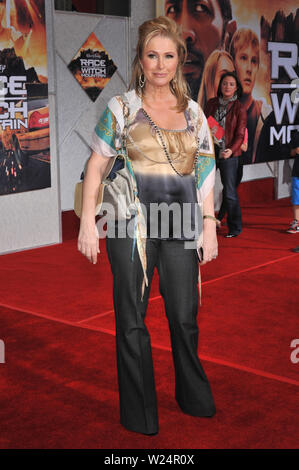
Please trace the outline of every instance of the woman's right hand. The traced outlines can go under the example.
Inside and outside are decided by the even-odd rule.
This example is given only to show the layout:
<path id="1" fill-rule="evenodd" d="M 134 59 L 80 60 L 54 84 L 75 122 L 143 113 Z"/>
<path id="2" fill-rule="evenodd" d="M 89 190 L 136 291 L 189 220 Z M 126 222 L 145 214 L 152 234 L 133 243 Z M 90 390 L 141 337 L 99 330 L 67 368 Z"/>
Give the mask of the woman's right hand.
<path id="1" fill-rule="evenodd" d="M 78 239 L 78 249 L 91 263 L 96 264 L 97 262 L 97 254 L 100 253 L 99 244 L 99 239 L 97 229 L 95 224 L 86 224 L 81 222 L 80 227 Z"/>
<path id="2" fill-rule="evenodd" d="M 107 167 L 108 163 L 111 159 L 100 155 L 93 151 L 86 167 L 86 171 L 84 176 L 83 189 L 83 195 L 82 212 L 80 222 L 80 227 L 78 239 L 78 249 L 91 263 L 96 264 L 97 262 L 97 254 L 100 253 L 99 246 L 99 236 L 95 222 L 95 212 L 96 202 L 98 198 L 100 182 L 102 181 L 104 173 Z"/>

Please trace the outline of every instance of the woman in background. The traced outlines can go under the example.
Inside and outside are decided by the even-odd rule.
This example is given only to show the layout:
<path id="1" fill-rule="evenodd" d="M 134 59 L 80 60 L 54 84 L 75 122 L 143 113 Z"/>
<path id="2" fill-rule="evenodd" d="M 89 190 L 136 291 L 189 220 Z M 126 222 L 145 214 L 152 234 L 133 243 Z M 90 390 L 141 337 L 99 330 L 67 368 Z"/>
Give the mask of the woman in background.
<path id="1" fill-rule="evenodd" d="M 227 72 L 234 72 L 235 70 L 232 56 L 228 52 L 221 50 L 215 50 L 210 55 L 205 65 L 201 85 L 198 96 L 198 102 L 203 110 L 209 100 L 217 96 L 217 92 L 220 80 L 223 74 Z M 222 204 L 217 216 L 217 227 L 220 228 L 222 219 L 225 217 L 226 211 L 225 203 L 222 197 Z M 240 157 L 238 160 L 238 166 L 237 187 L 240 183 L 243 176 L 243 165 Z M 242 153 L 247 151 L 247 135 L 241 146 Z"/>
<path id="2" fill-rule="evenodd" d="M 241 147 L 244 140 L 246 125 L 246 111 L 239 99 L 242 95 L 242 88 L 235 73 L 233 72 L 227 72 L 221 77 L 217 92 L 217 97 L 210 99 L 205 108 L 205 113 L 206 117 L 212 116 L 224 130 L 224 135 L 219 142 L 219 148 L 215 144 L 218 165 L 223 186 L 223 193 L 222 206 L 219 212 L 225 213 L 227 210 L 227 216 L 228 232 L 226 237 L 230 238 L 238 236 L 242 230 L 242 223 L 240 203 L 237 191 L 239 163 L 238 158 L 242 153 Z"/>

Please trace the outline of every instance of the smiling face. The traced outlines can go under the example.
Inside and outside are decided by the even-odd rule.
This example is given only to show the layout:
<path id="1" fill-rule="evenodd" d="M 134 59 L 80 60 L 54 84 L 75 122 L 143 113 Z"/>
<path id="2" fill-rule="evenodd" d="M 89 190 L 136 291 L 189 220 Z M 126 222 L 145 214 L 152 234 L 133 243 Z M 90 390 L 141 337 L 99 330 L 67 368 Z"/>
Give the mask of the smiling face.
<path id="1" fill-rule="evenodd" d="M 175 76 L 179 60 L 176 45 L 170 38 L 159 36 L 154 36 L 147 44 L 144 49 L 142 57 L 140 61 L 146 81 L 146 83 L 156 87 L 160 87 L 167 86 L 174 77 Z"/>
<path id="2" fill-rule="evenodd" d="M 237 84 L 235 78 L 231 76 L 228 76 L 224 78 L 221 84 L 221 92 L 224 99 L 229 99 L 233 97 L 237 89 Z"/>
<path id="3" fill-rule="evenodd" d="M 245 95 L 250 95 L 254 87 L 257 73 L 259 65 L 259 61 L 258 48 L 255 48 L 250 45 L 248 45 L 236 51 L 235 58 L 235 66 L 238 77 L 240 81 Z"/>
<path id="4" fill-rule="evenodd" d="M 223 33 L 224 23 L 219 4 L 217 0 L 165 0 L 165 15 L 171 18 L 182 26 L 182 33 L 187 45 L 188 55 L 186 63 L 183 70 L 192 91 L 192 95 L 197 94 L 199 88 L 205 61 L 213 50 L 221 46 Z"/>

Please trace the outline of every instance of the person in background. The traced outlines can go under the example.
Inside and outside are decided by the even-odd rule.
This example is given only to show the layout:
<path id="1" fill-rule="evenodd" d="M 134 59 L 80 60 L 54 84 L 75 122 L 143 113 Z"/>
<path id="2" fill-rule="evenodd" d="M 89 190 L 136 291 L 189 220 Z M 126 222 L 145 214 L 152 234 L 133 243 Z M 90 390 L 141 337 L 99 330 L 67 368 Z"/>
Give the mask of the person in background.
<path id="1" fill-rule="evenodd" d="M 220 80 L 223 74 L 227 72 L 235 72 L 233 58 L 228 52 L 221 50 L 215 50 L 210 55 L 205 65 L 198 97 L 198 102 L 204 110 L 209 99 L 217 96 L 217 92 Z M 222 202 L 221 207 L 217 215 L 217 228 L 221 228 L 221 222 L 225 216 L 226 212 L 226 206 L 224 198 L 222 196 Z M 243 167 L 241 157 L 238 158 L 237 187 L 240 183 L 243 176 Z M 247 140 L 247 130 L 246 133 L 246 138 L 242 144 L 241 147 L 242 152 L 246 152 L 248 147 Z"/>
<path id="2" fill-rule="evenodd" d="M 134 211 L 128 223 L 134 230 L 133 236 L 117 237 L 107 236 L 107 251 L 113 276 L 113 295 L 116 325 L 117 368 L 118 372 L 121 423 L 128 430 L 150 435 L 158 433 L 158 413 L 150 337 L 145 322 L 151 283 L 155 267 L 159 273 L 159 284 L 169 325 L 175 373 L 175 399 L 183 412 L 193 416 L 213 416 L 216 410 L 210 386 L 197 354 L 198 336 L 197 316 L 198 308 L 198 248 L 203 247 L 203 264 L 217 257 L 217 242 L 213 192 L 215 176 L 214 147 L 207 121 L 199 105 L 188 97 L 187 86 L 182 71 L 186 56 L 186 47 L 177 24 L 165 16 L 144 22 L 139 28 L 139 38 L 132 70 L 131 91 L 111 99 L 93 134 L 92 146 L 93 152 L 88 163 L 83 185 L 83 202 L 78 244 L 79 251 L 93 263 L 97 263 L 98 241 L 95 232 L 95 206 L 100 183 L 111 157 L 116 156 L 122 129 L 126 129 L 125 166 L 129 180 L 129 193 L 133 195 Z M 185 244 L 190 236 L 175 233 L 171 228 L 167 236 L 163 234 L 163 225 L 168 223 L 161 217 L 156 235 L 151 233 L 151 206 L 158 204 L 170 205 L 174 202 L 196 207 L 202 206 L 203 226 L 198 235 L 192 235 L 192 248 L 186 249 Z M 126 107 L 129 111 L 128 124 L 123 124 Z M 168 225 L 175 226 L 174 216 Z M 190 210 L 189 219 L 193 217 Z M 114 184 L 119 180 L 117 175 Z"/>
<path id="3" fill-rule="evenodd" d="M 293 213 L 294 219 L 291 223 L 289 228 L 286 232 L 292 234 L 299 233 L 299 131 L 297 130 L 294 134 L 291 141 L 291 156 L 295 156 L 295 159 L 292 171 L 292 194 L 291 198 L 293 206 Z"/>
<path id="4" fill-rule="evenodd" d="M 227 216 L 228 232 L 226 236 L 228 238 L 236 237 L 241 233 L 242 229 L 241 209 L 237 191 L 239 163 L 238 160 L 241 154 L 241 146 L 244 140 L 246 125 L 246 111 L 240 100 L 242 93 L 242 87 L 235 73 L 231 72 L 227 72 L 221 77 L 216 97 L 209 100 L 205 108 L 205 113 L 207 117 L 212 116 L 224 130 L 224 135 L 219 142 L 217 164 L 220 170 L 221 181 L 223 185 L 223 195 L 222 204 L 225 208 L 221 207 L 220 212 L 227 212 Z"/>
<path id="5" fill-rule="evenodd" d="M 191 96 L 195 101 L 197 98 L 205 63 L 213 50 L 218 49 L 227 49 L 230 41 L 236 29 L 236 23 L 232 18 L 231 0 L 207 0 L 199 2 L 198 0 L 165 0 L 165 15 L 176 21 L 182 28 L 183 37 L 186 42 L 188 54 L 186 62 L 183 69 L 184 74 L 191 91 Z"/>

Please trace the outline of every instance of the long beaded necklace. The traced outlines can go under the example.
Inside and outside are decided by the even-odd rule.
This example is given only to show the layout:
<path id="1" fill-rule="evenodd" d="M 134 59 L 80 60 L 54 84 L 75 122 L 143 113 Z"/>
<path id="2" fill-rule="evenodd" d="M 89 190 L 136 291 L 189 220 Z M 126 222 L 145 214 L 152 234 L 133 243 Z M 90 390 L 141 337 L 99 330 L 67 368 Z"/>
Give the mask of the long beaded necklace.
<path id="1" fill-rule="evenodd" d="M 163 139 L 160 128 L 156 125 L 146 111 L 142 108 L 141 108 L 143 113 L 148 120 L 150 124 L 153 128 L 159 137 L 166 157 L 168 161 L 168 162 L 176 174 L 177 174 L 182 177 L 185 176 L 181 173 L 175 168 L 167 149 L 166 145 Z M 194 156 L 194 161 L 193 168 L 195 168 L 199 155 L 199 139 L 197 136 L 197 149 L 195 157 Z"/>

